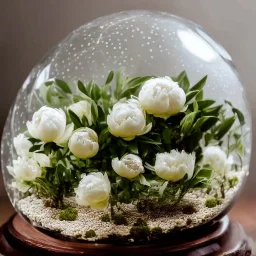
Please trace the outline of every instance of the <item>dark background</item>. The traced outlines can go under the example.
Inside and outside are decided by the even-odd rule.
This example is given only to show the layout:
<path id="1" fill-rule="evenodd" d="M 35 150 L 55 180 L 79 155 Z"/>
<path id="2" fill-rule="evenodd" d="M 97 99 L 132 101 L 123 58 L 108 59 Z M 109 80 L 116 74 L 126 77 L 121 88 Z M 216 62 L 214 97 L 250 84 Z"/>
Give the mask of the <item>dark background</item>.
<path id="1" fill-rule="evenodd" d="M 0 75 L 0 131 L 1 133 L 10 106 L 23 82 L 26 78 L 32 68 L 48 50 L 62 39 L 74 29 L 83 24 L 97 17 L 122 10 L 142 9 L 159 10 L 169 12 L 191 20 L 201 25 L 211 35 L 225 47 L 233 58 L 236 65 L 242 81 L 246 89 L 251 108 L 254 125 L 256 121 L 256 109 L 255 84 L 256 62 L 255 58 L 256 44 L 256 0 L 195 0 L 191 1 L 185 0 L 92 0 L 0 0 L 0 54 L 1 58 Z M 243 195 L 247 198 L 256 196 L 256 175 L 253 168 L 256 164 L 256 154 L 253 149 L 252 157 L 250 175 L 244 190 Z M 1 181 L 0 184 L 0 195 L 6 195 Z"/>

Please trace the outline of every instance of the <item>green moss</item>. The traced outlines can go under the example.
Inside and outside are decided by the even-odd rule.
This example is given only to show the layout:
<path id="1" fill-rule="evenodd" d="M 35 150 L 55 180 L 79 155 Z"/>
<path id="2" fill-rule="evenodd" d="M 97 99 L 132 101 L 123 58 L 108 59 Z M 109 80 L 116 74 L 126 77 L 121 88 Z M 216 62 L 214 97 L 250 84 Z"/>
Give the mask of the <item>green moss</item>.
<path id="1" fill-rule="evenodd" d="M 75 237 L 76 238 L 78 239 L 82 237 L 82 235 L 80 234 L 76 234 Z"/>
<path id="2" fill-rule="evenodd" d="M 238 178 L 235 176 L 229 179 L 228 180 L 230 188 L 231 188 L 235 187 L 238 183 Z"/>
<path id="3" fill-rule="evenodd" d="M 130 230 L 130 234 L 135 241 L 146 240 L 147 240 L 150 235 L 150 230 L 148 226 L 133 226 Z"/>
<path id="4" fill-rule="evenodd" d="M 135 221 L 134 226 L 148 226 L 146 222 L 147 221 L 142 220 L 144 219 L 138 218 L 136 222 Z"/>
<path id="5" fill-rule="evenodd" d="M 88 230 L 87 232 L 86 230 L 85 237 L 88 238 L 92 238 L 96 236 L 96 234 L 94 230 Z"/>
<path id="6" fill-rule="evenodd" d="M 120 213 L 121 214 L 116 214 L 112 217 L 114 224 L 119 225 L 128 225 L 127 219 L 125 218 L 124 214 Z"/>
<path id="7" fill-rule="evenodd" d="M 214 197 L 207 199 L 205 202 L 205 206 L 209 208 L 213 208 L 216 207 L 217 203 L 218 205 L 218 200 L 215 198 Z"/>
<path id="8" fill-rule="evenodd" d="M 162 234 L 163 232 L 161 227 L 155 227 L 151 229 L 151 238 L 155 240 L 158 239 L 159 239 L 159 238 Z"/>
<path id="9" fill-rule="evenodd" d="M 59 218 L 62 222 L 64 220 L 68 221 L 72 221 L 76 220 L 78 213 L 77 209 L 70 207 L 67 208 L 60 211 Z"/>
<path id="10" fill-rule="evenodd" d="M 110 222 L 110 218 L 109 214 L 104 214 L 106 215 L 101 216 L 101 221 L 106 222 Z"/>
<path id="11" fill-rule="evenodd" d="M 136 222 L 135 222 L 133 226 L 130 230 L 130 234 L 132 238 L 136 241 L 141 241 L 148 240 L 148 239 L 150 235 L 150 227 L 149 229 L 147 222 L 140 218 L 138 218 Z"/>

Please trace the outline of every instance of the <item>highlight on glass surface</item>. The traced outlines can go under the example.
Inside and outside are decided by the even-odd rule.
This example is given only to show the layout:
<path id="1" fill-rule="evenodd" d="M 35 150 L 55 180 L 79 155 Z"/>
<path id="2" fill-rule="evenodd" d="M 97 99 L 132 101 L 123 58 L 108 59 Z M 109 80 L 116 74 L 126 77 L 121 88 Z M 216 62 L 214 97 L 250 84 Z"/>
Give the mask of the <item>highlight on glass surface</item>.
<path id="1" fill-rule="evenodd" d="M 243 87 L 228 53 L 196 24 L 166 13 L 145 11 L 128 11 L 99 18 L 75 30 L 47 54 L 40 63 L 35 66 L 22 86 L 10 111 L 3 134 L 1 151 L 3 176 L 9 197 L 16 210 L 33 225 L 67 238 L 101 242 L 112 242 L 118 237 L 126 243 L 137 243 L 162 239 L 175 232 L 190 229 L 210 223 L 224 215 L 235 201 L 248 173 L 251 147 L 251 122 Z"/>

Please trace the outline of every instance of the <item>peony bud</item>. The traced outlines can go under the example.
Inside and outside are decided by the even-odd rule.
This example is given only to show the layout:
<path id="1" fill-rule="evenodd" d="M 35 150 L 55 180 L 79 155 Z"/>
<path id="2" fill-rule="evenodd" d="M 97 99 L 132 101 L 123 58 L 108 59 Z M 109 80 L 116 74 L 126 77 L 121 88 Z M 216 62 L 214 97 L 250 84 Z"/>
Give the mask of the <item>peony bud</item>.
<path id="1" fill-rule="evenodd" d="M 218 146 L 209 146 L 204 149 L 202 164 L 204 165 L 208 165 L 217 173 L 221 175 L 226 172 L 227 168 L 228 170 L 230 166 L 230 162 L 228 161 L 226 153 Z"/>
<path id="2" fill-rule="evenodd" d="M 110 195 L 111 187 L 108 177 L 106 173 L 103 176 L 103 174 L 99 172 L 95 172 L 85 176 L 85 174 L 79 184 L 78 188 L 75 189 L 76 197 L 76 201 L 78 205 L 86 206 L 90 206 L 93 209 L 102 209 L 107 208 Z"/>
<path id="3" fill-rule="evenodd" d="M 80 101 L 71 105 L 70 106 L 69 108 L 81 119 L 82 119 L 84 115 L 87 119 L 90 126 L 92 124 L 92 120 L 91 105 L 88 101 L 84 100 L 83 100 L 81 101 Z"/>
<path id="4" fill-rule="evenodd" d="M 26 156 L 28 157 L 32 155 L 32 154 L 29 150 L 33 145 L 24 134 L 21 133 L 13 139 L 14 146 L 16 151 L 19 156 Z"/>
<path id="5" fill-rule="evenodd" d="M 63 110 L 51 108 L 46 106 L 44 106 L 34 113 L 31 122 L 27 121 L 27 127 L 29 132 L 32 137 L 39 139 L 45 142 L 54 142 L 61 145 L 67 142 L 72 133 L 74 125 L 70 124 L 66 126 L 66 116 Z"/>
<path id="6" fill-rule="evenodd" d="M 7 166 L 9 172 L 16 180 L 23 181 L 31 181 L 35 180 L 36 177 L 40 177 L 42 172 L 39 166 L 35 160 L 33 158 L 29 159 L 25 157 L 18 157 L 18 159 L 17 160 L 13 160 L 13 166 Z"/>
<path id="7" fill-rule="evenodd" d="M 156 117 L 159 117 L 165 119 L 175 114 L 176 114 L 182 110 L 186 101 L 186 97 L 185 93 L 183 89 L 179 87 L 178 83 L 174 82 L 170 77 L 160 77 L 158 78 L 153 78 L 149 80 L 144 83 L 139 94 L 139 100 L 142 107 L 148 114 L 152 114 Z"/>
<path id="8" fill-rule="evenodd" d="M 139 175 L 139 174 L 144 172 L 144 169 L 141 158 L 136 155 L 131 154 L 127 154 L 129 155 L 126 155 L 119 160 L 118 158 L 114 158 L 112 161 L 112 167 L 113 169 L 119 176 L 130 179 L 134 178 Z"/>
<path id="9" fill-rule="evenodd" d="M 174 182 L 180 180 L 187 174 L 187 178 L 188 180 L 192 178 L 194 170 L 195 162 L 195 157 L 194 153 L 192 154 L 187 154 L 185 151 L 179 152 L 175 150 L 171 150 L 170 154 L 166 152 L 164 153 L 158 153 L 156 156 L 155 166 L 154 168 L 157 175 L 162 179 Z"/>
<path id="10" fill-rule="evenodd" d="M 85 159 L 90 158 L 94 156 L 98 153 L 99 148 L 98 141 L 98 137 L 94 130 L 93 130 L 89 128 L 80 128 L 75 131 L 71 137 L 68 144 L 70 151 L 78 158 Z"/>
<path id="11" fill-rule="evenodd" d="M 140 106 L 137 100 L 132 99 L 126 102 L 119 102 L 114 105 L 112 110 L 107 117 L 107 122 L 109 129 L 110 133 L 117 137 L 121 137 L 126 140 L 131 140 L 135 138 L 135 136 L 143 135 L 151 130 L 152 124 L 146 125 L 146 117 L 145 113 Z"/>

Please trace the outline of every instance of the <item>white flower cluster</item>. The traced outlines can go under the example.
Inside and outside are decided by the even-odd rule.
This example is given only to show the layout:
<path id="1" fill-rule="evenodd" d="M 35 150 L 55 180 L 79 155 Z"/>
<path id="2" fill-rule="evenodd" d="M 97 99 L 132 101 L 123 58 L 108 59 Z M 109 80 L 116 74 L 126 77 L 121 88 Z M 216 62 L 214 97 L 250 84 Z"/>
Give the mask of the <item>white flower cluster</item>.
<path id="1" fill-rule="evenodd" d="M 25 192 L 31 187 L 25 183 L 27 181 L 32 181 L 36 178 L 41 176 L 42 172 L 42 168 L 51 166 L 50 162 L 50 158 L 46 155 L 42 153 L 33 153 L 29 151 L 33 144 L 28 140 L 30 139 L 23 134 L 20 134 L 14 138 L 14 146 L 18 156 L 17 160 L 13 160 L 13 166 L 7 166 L 9 173 L 15 178 L 15 182 L 12 183 L 12 186 L 16 188 L 21 192 Z"/>
<path id="2" fill-rule="evenodd" d="M 152 124 L 147 122 L 147 113 L 156 117 L 166 119 L 180 112 L 184 107 L 186 100 L 186 96 L 184 90 L 175 82 L 169 77 L 163 77 L 161 78 L 153 78 L 145 82 L 142 87 L 137 98 L 133 97 L 125 102 L 121 101 L 115 104 L 107 117 L 107 124 L 110 133 L 116 137 L 120 137 L 128 141 L 147 133 L 152 129 Z M 93 129 L 86 127 L 80 128 L 74 131 L 74 124 L 70 122 L 63 110 L 43 106 L 33 114 L 32 120 L 27 122 L 28 132 L 31 138 L 40 140 L 42 144 L 52 142 L 61 147 L 67 146 L 69 150 L 76 158 L 85 160 L 96 156 L 99 150 L 98 135 Z M 12 186 L 23 192 L 27 191 L 29 187 L 28 183 L 41 176 L 43 172 L 43 168 L 51 167 L 51 161 L 49 156 L 41 153 L 33 153 L 29 151 L 33 145 L 30 139 L 24 134 L 19 134 L 14 140 L 14 145 L 19 158 L 13 161 L 13 166 L 8 166 L 9 173 L 16 179 Z M 185 178 L 187 181 L 193 177 L 195 165 L 195 153 L 189 154 L 184 151 L 171 150 L 171 152 L 158 153 L 156 156 L 155 165 L 151 168 L 158 177 L 166 181 L 176 182 Z M 89 206 L 96 209 L 107 208 L 111 191 L 111 185 L 106 172 L 104 175 L 100 172 L 93 172 L 83 176 L 78 186 L 75 190 L 77 204 L 84 206 Z M 122 157 L 112 159 L 112 167 L 114 172 L 121 177 L 129 179 L 143 178 L 144 168 L 142 159 L 138 156 L 134 154 L 127 154 Z M 216 173 L 221 174 L 229 168 L 226 154 L 218 147 L 210 146 L 205 149 L 203 158 L 202 165 L 209 165 Z M 95 121 L 91 111 L 91 104 L 86 99 L 68 106 L 67 110 L 74 112 L 81 121 L 83 117 L 86 117 L 89 127 Z"/>
<path id="3" fill-rule="evenodd" d="M 203 165 L 209 165 L 210 168 L 219 175 L 223 176 L 226 173 L 230 170 L 231 166 L 231 159 L 229 159 L 224 151 L 218 146 L 209 146 L 204 149 L 202 164 Z"/>
<path id="4" fill-rule="evenodd" d="M 171 116 L 176 114 L 182 110 L 186 101 L 186 96 L 184 90 L 175 82 L 169 77 L 162 77 L 157 78 L 153 78 L 145 82 L 140 90 L 138 100 L 132 99 L 125 102 L 120 102 L 116 103 L 107 118 L 107 122 L 110 132 L 117 137 L 121 137 L 126 140 L 132 140 L 137 136 L 142 135 L 150 131 L 152 127 L 152 123 L 146 124 L 146 113 L 158 117 L 165 119 L 169 118 Z"/>

